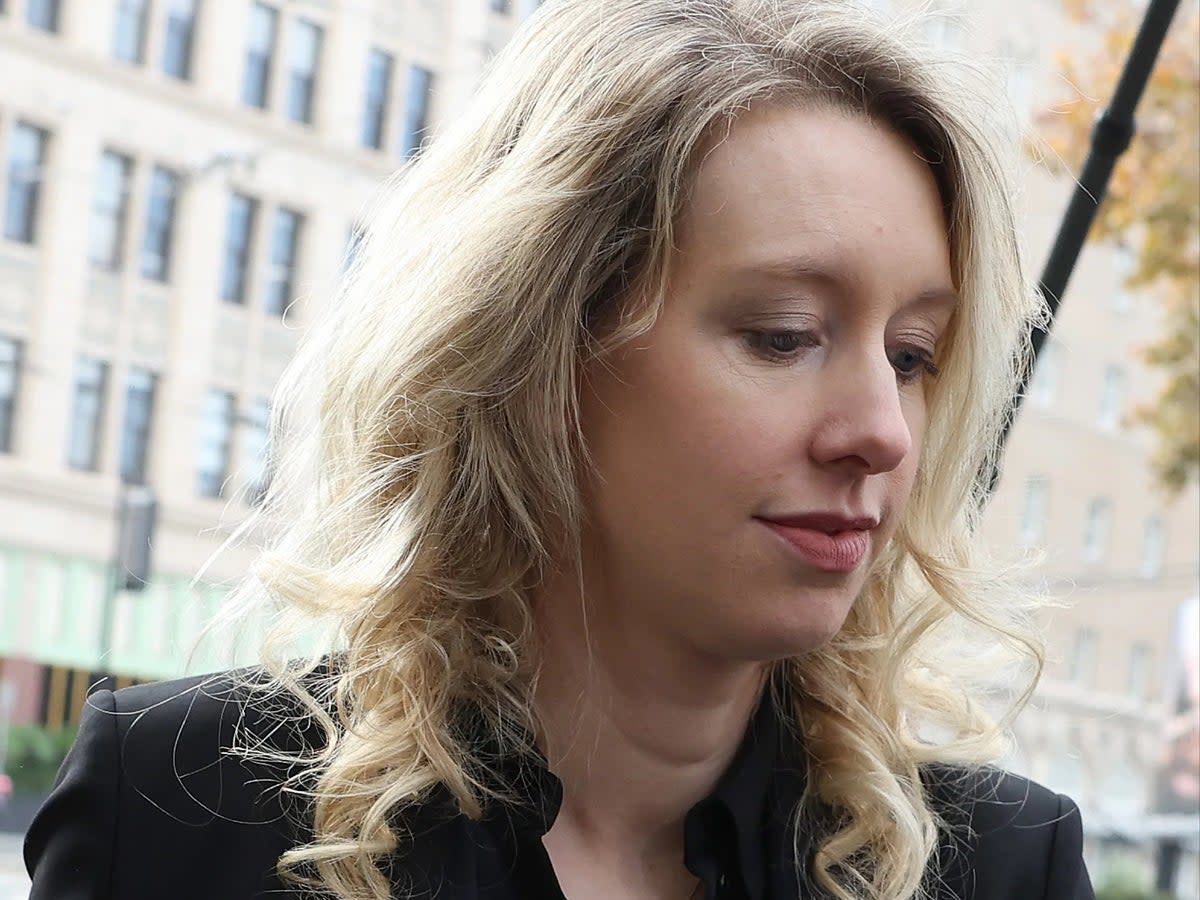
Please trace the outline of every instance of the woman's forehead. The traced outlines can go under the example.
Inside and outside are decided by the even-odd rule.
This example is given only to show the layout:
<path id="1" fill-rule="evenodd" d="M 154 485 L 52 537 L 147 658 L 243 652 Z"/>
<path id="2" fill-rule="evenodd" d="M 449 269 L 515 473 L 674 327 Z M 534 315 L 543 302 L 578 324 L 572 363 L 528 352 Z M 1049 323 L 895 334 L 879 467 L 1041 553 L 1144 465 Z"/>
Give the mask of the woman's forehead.
<path id="1" fill-rule="evenodd" d="M 762 281 L 835 279 L 861 265 L 884 266 L 899 274 L 909 269 L 929 284 L 913 284 L 912 292 L 952 294 L 949 243 L 940 194 L 930 168 L 905 138 L 867 118 L 832 109 L 769 106 L 751 110 L 732 124 L 727 135 L 703 155 L 680 217 L 676 246 L 685 263 L 734 277 L 746 275 Z"/>

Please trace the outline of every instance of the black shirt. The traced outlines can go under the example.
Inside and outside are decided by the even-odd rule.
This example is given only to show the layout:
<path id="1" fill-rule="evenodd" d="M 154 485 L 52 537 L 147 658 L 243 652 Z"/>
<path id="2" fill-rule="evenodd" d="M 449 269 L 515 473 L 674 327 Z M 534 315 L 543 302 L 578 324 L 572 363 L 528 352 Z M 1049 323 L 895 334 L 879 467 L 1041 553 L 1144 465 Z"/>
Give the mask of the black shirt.
<path id="1" fill-rule="evenodd" d="M 733 760 L 710 795 L 691 807 L 685 818 L 684 865 L 700 879 L 705 900 L 766 900 L 770 897 L 797 896 L 798 886 L 793 866 L 769 866 L 768 860 L 792 854 L 789 824 L 791 809 L 770 802 L 772 797 L 799 797 L 804 785 L 804 753 L 800 742 L 786 738 L 769 695 L 760 704 Z M 564 900 L 542 839 L 556 819 L 563 793 L 561 782 L 536 758 L 513 764 L 501 773 L 519 788 L 522 800 L 497 807 L 481 824 L 491 843 L 478 854 L 477 866 L 487 890 L 476 895 L 487 900 L 526 900 L 531 897 Z"/>
<path id="2" fill-rule="evenodd" d="M 237 730 L 290 752 L 301 748 L 302 728 L 285 728 L 245 698 L 227 678 L 218 676 L 94 693 L 55 788 L 27 833 L 25 853 L 33 881 L 31 900 L 274 900 L 304 896 L 274 873 L 279 854 L 313 837 L 307 811 L 276 789 L 285 773 L 227 753 Z M 1082 833 L 1078 811 L 1069 799 L 999 770 L 937 766 L 922 771 L 930 800 L 957 828 L 943 840 L 930 895 L 941 900 L 1094 900 L 1082 858 Z M 802 868 L 793 865 L 792 815 L 804 792 L 805 749 L 765 701 L 755 714 L 739 752 L 711 794 L 687 813 L 684 864 L 702 880 L 706 900 L 793 900 L 826 897 L 812 882 L 813 835 L 823 814 L 809 809 L 798 817 Z M 562 895 L 540 838 L 556 816 L 562 787 L 537 759 L 507 758 L 522 797 L 493 807 L 477 822 L 456 811 L 445 791 L 401 812 L 402 848 L 380 863 L 396 897 L 447 900 L 561 900 Z"/>

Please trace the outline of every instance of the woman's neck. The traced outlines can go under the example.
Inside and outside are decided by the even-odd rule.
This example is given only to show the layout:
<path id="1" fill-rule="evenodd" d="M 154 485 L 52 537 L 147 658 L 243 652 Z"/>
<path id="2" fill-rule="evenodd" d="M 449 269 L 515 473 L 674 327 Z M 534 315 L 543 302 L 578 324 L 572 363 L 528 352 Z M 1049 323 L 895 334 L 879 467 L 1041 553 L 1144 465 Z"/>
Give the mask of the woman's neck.
<path id="1" fill-rule="evenodd" d="M 552 770 L 563 781 L 564 802 L 547 843 L 552 846 L 556 832 L 572 834 L 602 856 L 642 853 L 651 859 L 683 859 L 683 822 L 689 809 L 711 792 L 739 747 L 764 685 L 765 667 L 761 664 L 710 659 L 656 632 L 651 624 L 620 615 L 622 604 L 604 602 L 605 616 L 585 615 L 576 590 L 540 594 L 535 613 L 542 661 L 535 698 L 542 731 L 539 738 Z"/>

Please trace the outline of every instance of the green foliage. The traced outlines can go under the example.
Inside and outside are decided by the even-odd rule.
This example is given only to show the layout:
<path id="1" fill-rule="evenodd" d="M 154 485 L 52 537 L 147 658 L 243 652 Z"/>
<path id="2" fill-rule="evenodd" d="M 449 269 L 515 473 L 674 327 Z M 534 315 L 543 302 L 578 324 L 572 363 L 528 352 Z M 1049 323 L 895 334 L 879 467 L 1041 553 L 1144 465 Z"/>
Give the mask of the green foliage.
<path id="1" fill-rule="evenodd" d="M 47 792 L 52 785 L 58 769 L 75 738 L 76 728 L 49 729 L 44 726 L 32 725 L 15 725 L 10 728 L 5 767 L 13 783 L 14 791 L 36 793 Z"/>
<path id="2" fill-rule="evenodd" d="M 1174 900 L 1170 895 L 1152 890 L 1142 869 L 1130 858 L 1118 855 L 1110 860 L 1096 890 L 1096 900 Z"/>
<path id="3" fill-rule="evenodd" d="M 1103 885 L 1096 892 L 1096 900 L 1173 900 L 1172 896 L 1168 894 L 1151 890 L 1146 888 L 1129 886 L 1115 886 Z"/>

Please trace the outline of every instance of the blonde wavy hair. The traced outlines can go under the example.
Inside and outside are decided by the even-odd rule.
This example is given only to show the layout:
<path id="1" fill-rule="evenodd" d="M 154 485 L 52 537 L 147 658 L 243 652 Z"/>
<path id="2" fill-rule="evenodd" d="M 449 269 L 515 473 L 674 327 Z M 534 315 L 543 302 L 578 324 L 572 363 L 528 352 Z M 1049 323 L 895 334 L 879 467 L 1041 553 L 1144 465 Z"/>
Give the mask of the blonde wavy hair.
<path id="1" fill-rule="evenodd" d="M 920 773 L 931 762 L 982 764 L 1004 753 L 1007 723 L 1032 690 L 1043 660 L 1032 617 L 1038 601 L 1009 569 L 984 558 L 976 534 L 985 491 L 978 474 L 990 465 L 1041 301 L 1021 272 L 1007 171 L 985 91 L 966 88 L 973 78 L 845 2 L 807 0 L 549 0 L 495 60 L 474 100 L 383 192 L 345 286 L 307 335 L 274 398 L 274 481 L 259 512 L 240 532 L 274 534 L 233 601 L 238 610 L 268 608 L 273 620 L 262 653 L 269 679 L 254 690 L 298 702 L 324 741 L 286 760 L 297 772 L 287 785 L 308 800 L 315 837 L 278 861 L 284 876 L 348 900 L 384 900 L 390 893 L 379 862 L 400 846 L 395 814 L 444 788 L 467 816 L 478 817 L 496 795 L 478 774 L 487 764 L 452 726 L 457 709 L 473 708 L 498 735 L 533 734 L 532 688 L 537 674 L 528 597 L 550 564 L 579 548 L 581 472 L 588 463 L 578 415 L 579 368 L 648 329 L 663 302 L 676 225 L 703 148 L 754 104 L 780 101 L 850 110 L 906 136 L 929 163 L 944 198 L 956 287 L 963 297 L 937 361 L 943 374 L 929 386 L 930 425 L 917 482 L 903 522 L 835 639 L 816 651 L 775 664 L 795 700 L 790 717 L 811 758 L 808 787 L 796 815 L 819 806 L 836 812 L 818 840 L 813 875 L 838 900 L 924 896 L 947 820 L 931 801 Z M 989 716 L 980 646 L 1024 662 L 1001 693 L 1006 715 Z M 321 678 L 322 649 L 296 664 L 293 639 L 316 621 L 340 654 Z M 278 761 L 280 754 L 260 740 L 241 752 Z"/>

